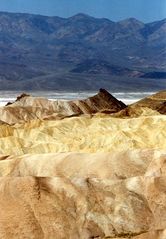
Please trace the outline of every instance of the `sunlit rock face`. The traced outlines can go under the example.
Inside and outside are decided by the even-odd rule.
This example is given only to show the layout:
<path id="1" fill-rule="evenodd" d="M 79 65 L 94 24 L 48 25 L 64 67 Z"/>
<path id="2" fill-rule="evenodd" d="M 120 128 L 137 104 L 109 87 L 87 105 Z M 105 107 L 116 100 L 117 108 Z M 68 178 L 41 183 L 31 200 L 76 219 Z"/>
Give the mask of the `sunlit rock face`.
<path id="1" fill-rule="evenodd" d="M 103 153 L 76 153 L 76 152 L 44 154 L 30 154 L 17 156 L 17 155 L 8 156 L 0 155 L 0 177 L 4 176 L 21 177 L 25 176 L 50 177 L 54 177 L 58 176 L 65 177 L 70 179 L 77 178 L 94 178 L 109 179 L 118 180 L 127 179 L 131 177 L 141 176 L 150 174 L 151 176 L 155 176 L 153 168 L 153 164 L 154 165 L 161 161 L 165 163 L 166 157 L 166 151 L 162 150 L 155 150 L 148 149 L 144 150 L 126 150 L 119 152 Z M 161 170 L 156 176 L 164 176 Z"/>
<path id="2" fill-rule="evenodd" d="M 137 105 L 149 107 L 150 108 L 157 111 L 162 114 L 166 114 L 166 91 L 161 91 L 153 95 L 141 100 L 134 105 L 138 106 Z"/>
<path id="3" fill-rule="evenodd" d="M 124 111 L 128 109 L 123 103 L 118 101 L 104 90 L 100 90 L 98 95 L 82 101 L 65 102 L 61 101 L 53 102 L 46 99 L 36 98 L 24 95 L 12 104 L 1 108 L 0 121 L 0 238 L 5 239 L 30 239 L 89 239 L 93 238 L 100 239 L 112 238 L 117 239 L 166 239 L 166 127 L 166 118 L 164 108 L 165 100 L 163 92 L 151 97 L 131 106 L 135 113 L 125 115 Z M 155 99 L 153 108 L 151 104 L 153 99 Z"/>
<path id="4" fill-rule="evenodd" d="M 116 114 L 115 113 L 115 117 L 138 117 L 142 115 L 146 116 L 153 115 L 166 114 L 166 91 L 161 91 L 157 93 L 139 101 L 131 105 L 130 105 Z"/>
<path id="5" fill-rule="evenodd" d="M 0 208 L 1 212 L 0 223 L 0 238 L 18 238 L 18 234 L 22 238 L 115 238 L 123 237 L 126 238 L 149 238 L 147 232 L 152 235 L 151 230 L 161 231 L 166 227 L 165 214 L 165 209 L 166 197 L 164 189 L 166 186 L 166 178 L 160 177 L 148 177 L 140 176 L 119 180 L 95 178 L 75 178 L 69 179 L 65 177 L 25 177 L 2 177 L 0 180 Z"/>
<path id="6" fill-rule="evenodd" d="M 3 154 L 18 154 L 16 155 L 31 153 L 45 153 L 68 152 L 89 152 L 87 153 L 103 152 L 122 151 L 128 149 L 143 149 L 147 148 L 152 149 L 158 149 L 156 148 L 165 149 L 166 147 L 166 139 L 165 141 L 166 133 L 165 128 L 166 122 L 166 118 L 164 115 L 143 117 L 128 119 L 126 120 L 113 118 L 108 115 L 99 115 L 94 117 L 88 116 L 67 118 L 62 120 L 46 121 L 41 121 L 39 120 L 13 126 L 0 126 L 1 130 L 0 137 L 0 153 Z"/>
<path id="7" fill-rule="evenodd" d="M 100 91 L 95 96 L 88 98 L 84 100 L 66 101 L 56 100 L 58 101 L 51 101 L 44 98 L 34 97 L 24 94 L 18 97 L 16 101 L 12 104 L 9 103 L 6 107 L 0 107 L 0 119 L 1 121 L 11 125 L 17 123 L 21 123 L 37 119 L 44 120 L 48 120 L 62 119 L 66 117 L 76 116 L 84 114 L 92 114 L 106 110 L 110 113 L 114 113 L 119 111 L 125 108 L 127 106 L 123 102 L 119 101 L 104 89 L 100 89 Z"/>

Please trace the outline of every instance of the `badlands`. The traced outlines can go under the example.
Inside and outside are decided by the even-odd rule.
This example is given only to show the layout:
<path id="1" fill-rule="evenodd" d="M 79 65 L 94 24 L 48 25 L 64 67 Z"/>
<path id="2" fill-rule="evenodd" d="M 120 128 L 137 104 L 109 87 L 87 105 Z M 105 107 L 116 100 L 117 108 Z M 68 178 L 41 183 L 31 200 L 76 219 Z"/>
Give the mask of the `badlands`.
<path id="1" fill-rule="evenodd" d="M 24 94 L 18 97 L 16 101 L 0 108 L 0 239 L 107 239 L 123 239 L 127 238 L 134 239 L 166 239 L 166 90 L 155 94 L 129 106 L 116 99 L 104 89 L 100 89 L 98 94 L 85 100 L 65 101 L 52 101 L 42 98 L 37 98 Z"/>

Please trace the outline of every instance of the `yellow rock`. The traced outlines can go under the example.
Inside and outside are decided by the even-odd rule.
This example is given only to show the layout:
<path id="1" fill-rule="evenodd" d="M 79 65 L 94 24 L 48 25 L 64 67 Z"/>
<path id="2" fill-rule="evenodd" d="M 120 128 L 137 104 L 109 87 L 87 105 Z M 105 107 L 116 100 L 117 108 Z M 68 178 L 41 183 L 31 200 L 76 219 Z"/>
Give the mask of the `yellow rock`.
<path id="1" fill-rule="evenodd" d="M 100 152 L 122 151 L 126 149 L 142 149 L 146 148 L 153 149 L 166 149 L 166 118 L 163 114 L 158 116 L 153 116 L 125 119 L 119 119 L 109 116 L 101 118 L 97 117 L 76 117 L 53 121 L 33 121 L 24 124 L 12 126 L 6 126 L 6 130 L 3 124 L 3 133 L 0 139 L 0 154 L 11 154 L 44 153 L 69 152 L 85 152 L 89 153 Z"/>
<path id="2" fill-rule="evenodd" d="M 130 177 L 140 176 L 150 172 L 153 177 L 153 170 L 152 165 L 162 161 L 166 160 L 166 151 L 156 150 L 127 150 L 122 152 L 102 153 L 67 153 L 45 154 L 31 154 L 19 156 L 0 156 L 0 176 L 6 176 L 19 177 L 26 176 L 49 177 L 59 176 L 71 179 L 82 177 L 80 178 L 90 178 L 113 179 L 126 179 Z M 162 173 L 155 176 L 163 176 Z M 165 173 L 166 169 L 163 169 Z"/>
<path id="3" fill-rule="evenodd" d="M 60 101 L 52 102 L 45 99 L 29 97 L 23 94 L 14 104 L 0 108 L 0 239 L 88 239 L 92 238 L 101 239 L 111 238 L 118 239 L 128 238 L 133 239 L 166 239 L 166 127 L 165 104 L 165 92 L 161 92 L 127 108 L 123 103 L 118 101 L 104 90 L 100 90 L 99 94 L 86 100 L 65 102 Z M 111 114 L 124 108 L 125 109 L 116 114 Z"/>

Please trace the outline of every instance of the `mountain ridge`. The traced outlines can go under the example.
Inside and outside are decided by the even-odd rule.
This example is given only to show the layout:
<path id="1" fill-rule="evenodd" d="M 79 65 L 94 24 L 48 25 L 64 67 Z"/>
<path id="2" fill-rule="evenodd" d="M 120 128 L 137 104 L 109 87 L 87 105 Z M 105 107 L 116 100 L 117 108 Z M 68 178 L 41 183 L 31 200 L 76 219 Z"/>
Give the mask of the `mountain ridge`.
<path id="1" fill-rule="evenodd" d="M 103 20 L 108 20 L 108 21 L 116 23 L 127 20 L 137 20 L 138 22 L 142 22 L 142 23 L 147 25 L 148 24 L 156 23 L 157 22 L 166 21 L 166 18 L 164 18 L 152 21 L 146 22 L 143 21 L 131 16 L 132 17 L 128 17 L 123 19 L 117 20 L 115 21 L 109 18 L 105 17 L 96 17 L 89 14 L 84 13 L 80 12 L 77 13 L 68 17 L 64 17 L 56 15 L 49 15 L 36 13 L 20 12 L 14 12 L 4 11 L 0 11 L 0 15 L 3 14 L 16 15 L 20 15 L 35 16 L 39 16 L 47 18 L 54 18 L 67 19 L 79 16 L 92 18 L 100 20 L 105 19 Z"/>
<path id="2" fill-rule="evenodd" d="M 73 83 L 80 79 L 85 82 L 92 77 L 92 73 L 96 70 L 93 63 L 93 69 L 86 69 L 78 75 L 73 73 L 79 64 L 90 61 L 105 61 L 108 67 L 100 65 L 100 71 L 98 73 L 107 75 L 107 85 L 99 85 L 102 87 L 111 89 L 111 85 L 110 78 L 117 77 L 131 78 L 134 76 L 125 71 L 125 69 L 135 72 L 141 72 L 145 77 L 146 82 L 146 76 L 151 77 L 151 72 L 157 72 L 156 76 L 161 75 L 160 72 L 166 71 L 166 40 L 166 34 L 165 19 L 155 22 L 145 24 L 136 19 L 132 18 L 117 22 L 104 18 L 95 18 L 85 14 L 80 13 L 68 18 L 64 18 L 23 13 L 12 13 L 0 12 L 0 79 L 1 85 L 0 90 L 9 89 L 14 81 L 17 88 L 22 89 L 22 83 L 25 90 L 32 88 L 32 81 L 36 85 L 37 89 L 43 88 L 43 77 L 47 88 L 57 89 L 59 79 L 63 78 L 64 84 L 67 84 L 67 78 L 72 78 L 71 83 L 74 89 L 77 84 Z M 116 66 L 115 75 L 109 70 L 112 66 Z M 158 90 L 165 88 L 160 80 Z M 120 69 L 124 69 L 120 77 L 116 72 Z M 139 75 L 134 75 L 142 85 L 142 79 L 139 80 Z M 83 86 L 82 91 L 84 89 L 83 82 L 79 84 Z M 96 84 L 96 89 L 100 87 Z M 51 84 L 49 81 L 51 75 Z M 89 85 L 90 89 L 93 85 Z"/>

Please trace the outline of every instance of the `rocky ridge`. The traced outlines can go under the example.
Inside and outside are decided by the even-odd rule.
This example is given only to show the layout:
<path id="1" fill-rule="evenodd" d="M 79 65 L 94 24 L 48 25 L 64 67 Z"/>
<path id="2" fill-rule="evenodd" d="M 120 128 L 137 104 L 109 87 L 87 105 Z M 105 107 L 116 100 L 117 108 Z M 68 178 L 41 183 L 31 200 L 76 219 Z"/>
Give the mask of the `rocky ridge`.
<path id="1" fill-rule="evenodd" d="M 119 111 L 125 108 L 127 106 L 123 102 L 119 101 L 108 92 L 104 89 L 100 89 L 100 91 L 94 96 L 84 100 L 66 101 L 51 101 L 45 98 L 35 97 L 25 94 L 23 94 L 17 98 L 17 100 L 13 103 L 8 103 L 6 107 L 0 107 L 0 120 L 10 125 L 18 123 L 21 123 L 36 119 L 43 120 L 53 120 L 58 118 L 62 119 L 66 117 L 76 116 L 84 114 L 93 114 L 99 112 L 105 111 L 106 109 L 110 113 L 114 113 Z"/>
<path id="2" fill-rule="evenodd" d="M 116 114 L 115 115 L 115 116 L 124 117 L 138 117 L 141 115 L 145 115 L 143 116 L 149 115 L 166 114 L 166 91 L 160 91 L 160 92 L 145 98 L 135 103 L 130 105 Z"/>

